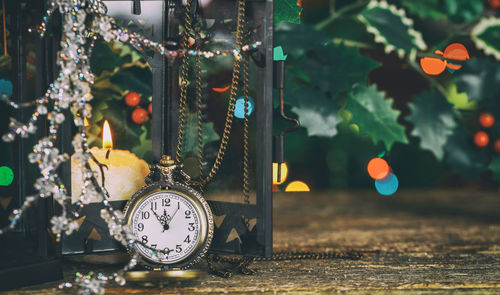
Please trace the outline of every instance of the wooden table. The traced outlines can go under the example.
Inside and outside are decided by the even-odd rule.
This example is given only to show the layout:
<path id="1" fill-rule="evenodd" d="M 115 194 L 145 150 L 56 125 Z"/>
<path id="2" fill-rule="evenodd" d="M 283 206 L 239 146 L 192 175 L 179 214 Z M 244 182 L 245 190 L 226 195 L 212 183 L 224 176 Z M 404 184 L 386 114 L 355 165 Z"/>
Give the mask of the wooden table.
<path id="1" fill-rule="evenodd" d="M 107 294 L 237 293 L 248 294 L 277 293 L 308 294 L 329 293 L 337 291 L 361 294 L 500 294 L 500 194 L 495 192 L 485 193 L 474 191 L 406 191 L 391 197 L 382 197 L 372 191 L 341 192 L 288 193 L 275 195 L 275 248 L 289 250 L 310 250 L 361 251 L 365 255 L 360 259 L 307 260 L 255 263 L 252 268 L 258 272 L 254 275 L 235 275 L 231 278 L 225 279 L 210 275 L 202 280 L 186 283 L 148 286 L 129 284 L 123 288 L 108 288 Z M 4 294 L 68 294 L 56 289 L 57 282 L 6 292 Z M 111 271 L 116 267 L 67 263 L 65 272 L 68 280 L 78 270 Z"/>

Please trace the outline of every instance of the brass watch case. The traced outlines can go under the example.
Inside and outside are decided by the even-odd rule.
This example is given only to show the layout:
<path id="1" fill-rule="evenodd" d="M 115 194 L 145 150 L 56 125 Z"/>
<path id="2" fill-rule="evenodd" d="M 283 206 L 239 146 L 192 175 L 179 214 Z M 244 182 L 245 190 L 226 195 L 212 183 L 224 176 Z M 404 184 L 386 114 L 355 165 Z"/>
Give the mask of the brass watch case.
<path id="1" fill-rule="evenodd" d="M 164 183 L 152 183 L 142 188 L 133 195 L 124 208 L 125 216 L 125 221 L 129 227 L 131 227 L 133 214 L 141 202 L 150 196 L 159 192 L 168 192 L 177 194 L 191 201 L 200 216 L 201 221 L 200 225 L 200 239 L 193 252 L 183 260 L 173 263 L 162 263 L 150 259 L 146 257 L 138 250 L 136 245 L 128 248 L 130 254 L 139 253 L 139 262 L 147 268 L 153 270 L 161 271 L 168 270 L 184 270 L 189 268 L 200 261 L 205 255 L 212 241 L 214 232 L 214 224 L 212 212 L 208 204 L 200 193 L 190 187 L 180 183 L 172 182 L 168 184 Z"/>

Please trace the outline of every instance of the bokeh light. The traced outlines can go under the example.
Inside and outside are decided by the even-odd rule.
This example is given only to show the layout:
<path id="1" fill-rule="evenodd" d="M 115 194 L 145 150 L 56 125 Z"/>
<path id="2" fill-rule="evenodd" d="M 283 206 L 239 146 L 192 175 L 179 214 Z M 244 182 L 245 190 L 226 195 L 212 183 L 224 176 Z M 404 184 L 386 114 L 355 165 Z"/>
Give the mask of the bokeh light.
<path id="1" fill-rule="evenodd" d="M 12 169 L 6 166 L 2 166 L 1 168 L 0 166 L 0 186 L 8 186 L 13 182 L 14 176 Z"/>
<path id="2" fill-rule="evenodd" d="M 278 183 L 278 165 L 277 163 L 273 163 L 273 184 L 276 185 L 282 184 L 286 179 L 288 175 L 288 167 L 286 163 L 282 163 L 281 166 L 281 179 Z"/>
<path id="3" fill-rule="evenodd" d="M 390 171 L 390 168 L 388 164 L 384 159 L 376 157 L 370 160 L 367 166 L 367 171 L 371 178 L 375 180 L 379 180 L 383 179 L 387 177 Z"/>
<path id="4" fill-rule="evenodd" d="M 290 183 L 286 186 L 285 192 L 309 192 L 310 190 L 309 186 L 305 183 L 301 181 L 294 181 Z"/>
<path id="5" fill-rule="evenodd" d="M 234 112 L 235 117 L 240 118 L 238 119 L 243 119 L 245 115 L 245 97 L 241 97 L 236 100 Z M 254 110 L 255 106 L 255 103 L 253 99 L 254 98 L 248 97 L 248 109 L 247 113 L 249 117 L 250 116 Z"/>
<path id="6" fill-rule="evenodd" d="M 375 181 L 375 186 L 378 193 L 382 195 L 387 196 L 392 195 L 397 191 L 399 184 L 398 178 L 393 173 L 389 173 L 387 177 L 383 179 Z"/>

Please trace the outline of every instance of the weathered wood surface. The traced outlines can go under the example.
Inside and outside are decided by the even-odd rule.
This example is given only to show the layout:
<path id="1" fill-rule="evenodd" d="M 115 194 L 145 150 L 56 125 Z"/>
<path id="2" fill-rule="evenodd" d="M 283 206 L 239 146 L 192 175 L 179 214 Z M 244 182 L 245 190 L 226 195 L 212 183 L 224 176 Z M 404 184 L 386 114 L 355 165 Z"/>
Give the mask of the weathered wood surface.
<path id="1" fill-rule="evenodd" d="M 364 192 L 333 192 L 298 194 L 280 194 L 275 197 L 275 248 L 289 250 L 325 250 L 346 251 L 350 249 L 367 251 L 360 260 L 337 259 L 333 260 L 264 262 L 254 264 L 255 276 L 235 275 L 229 280 L 210 275 L 203 280 L 187 283 L 144 286 L 130 283 L 124 288 L 114 287 L 107 289 L 107 294 L 237 293 L 248 294 L 276 293 L 307 294 L 330 293 L 335 291 L 359 294 L 500 294 L 500 193 L 426 191 L 403 192 L 394 197 L 382 197 L 370 191 Z M 12 291 L 4 294 L 67 294 L 68 290 L 62 291 L 55 290 L 56 282 Z M 65 272 L 68 280 L 77 270 L 112 271 L 114 266 L 102 266 L 67 263 Z"/>

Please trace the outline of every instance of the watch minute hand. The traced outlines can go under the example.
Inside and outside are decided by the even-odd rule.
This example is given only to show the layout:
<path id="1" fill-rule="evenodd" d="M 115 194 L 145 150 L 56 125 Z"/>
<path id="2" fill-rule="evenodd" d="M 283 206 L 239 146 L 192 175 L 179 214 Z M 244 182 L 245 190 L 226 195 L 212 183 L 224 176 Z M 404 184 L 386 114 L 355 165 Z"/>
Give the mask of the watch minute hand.
<path id="1" fill-rule="evenodd" d="M 169 224 L 180 208 L 180 206 L 178 203 L 178 208 L 176 210 L 172 215 L 167 221 L 167 224 Z"/>

